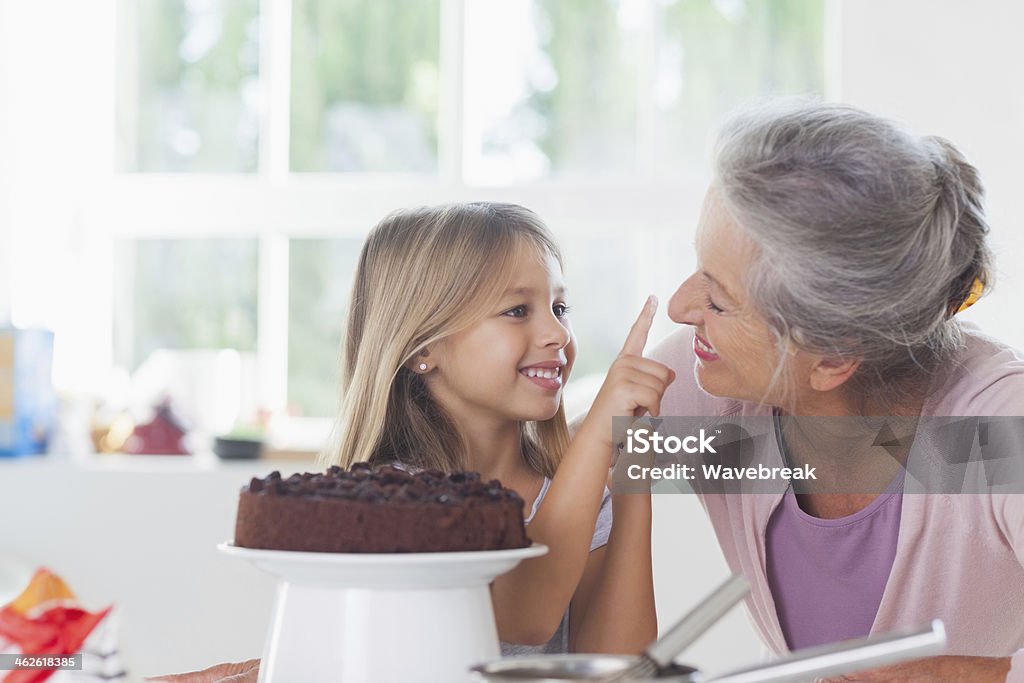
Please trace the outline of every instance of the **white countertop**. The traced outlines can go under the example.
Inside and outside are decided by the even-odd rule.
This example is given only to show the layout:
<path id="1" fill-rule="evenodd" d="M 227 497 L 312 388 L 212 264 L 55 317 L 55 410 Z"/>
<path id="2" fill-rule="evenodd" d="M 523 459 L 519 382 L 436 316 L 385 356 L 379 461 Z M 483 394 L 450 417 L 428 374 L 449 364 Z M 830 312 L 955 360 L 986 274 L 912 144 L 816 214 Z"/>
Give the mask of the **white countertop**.
<path id="1" fill-rule="evenodd" d="M 282 472 L 315 470 L 319 469 L 315 458 L 306 459 L 223 459 L 209 451 L 188 455 L 99 454 L 77 457 L 54 455 L 37 455 L 10 457 L 0 457 L 0 472 L 7 468 L 48 469 L 65 469 L 69 467 L 80 470 L 150 472 L 158 471 L 197 472 L 220 470 L 235 472 L 245 471 L 270 472 L 276 469 Z"/>
<path id="2" fill-rule="evenodd" d="M 134 681 L 158 673 L 193 670 L 220 661 L 248 659 L 260 655 L 276 586 L 272 577 L 216 551 L 217 544 L 232 538 L 239 489 L 253 476 L 263 476 L 276 468 L 285 473 L 313 468 L 315 463 L 264 460 L 224 461 L 208 453 L 188 456 L 103 455 L 80 459 L 40 456 L 0 459 L 0 563 L 31 568 L 46 566 L 61 576 L 78 596 L 85 608 L 96 611 L 114 603 L 118 614 L 121 653 Z"/>
<path id="3" fill-rule="evenodd" d="M 87 609 L 96 610 L 114 603 L 119 614 L 120 645 L 124 662 L 136 681 L 145 675 L 193 670 L 224 661 L 241 661 L 261 654 L 275 592 L 275 580 L 251 566 L 217 552 L 217 544 L 232 538 L 239 490 L 252 476 L 263 476 L 276 469 L 285 473 L 318 469 L 314 461 L 272 460 L 222 461 L 211 453 L 188 456 L 100 455 L 82 459 L 43 456 L 0 458 L 0 563 L 34 568 L 45 565 L 63 577 Z M 654 497 L 654 572 L 660 624 L 667 627 L 726 576 L 725 566 L 712 531 L 694 495 L 659 495 Z M 690 649 L 689 657 L 704 668 L 724 670 L 737 661 L 757 661 L 761 649 L 741 610 L 735 610 Z"/>

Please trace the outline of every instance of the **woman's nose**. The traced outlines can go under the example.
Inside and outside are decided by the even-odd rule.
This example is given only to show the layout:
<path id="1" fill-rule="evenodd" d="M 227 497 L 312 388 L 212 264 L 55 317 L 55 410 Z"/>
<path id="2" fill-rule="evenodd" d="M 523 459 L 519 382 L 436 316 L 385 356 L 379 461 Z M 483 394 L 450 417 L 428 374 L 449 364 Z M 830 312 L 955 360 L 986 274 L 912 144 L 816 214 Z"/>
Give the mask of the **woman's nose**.
<path id="1" fill-rule="evenodd" d="M 700 287 L 699 274 L 695 273 L 682 283 L 669 300 L 667 311 L 670 318 L 676 323 L 698 326 L 702 324 L 705 309 L 702 304 Z"/>

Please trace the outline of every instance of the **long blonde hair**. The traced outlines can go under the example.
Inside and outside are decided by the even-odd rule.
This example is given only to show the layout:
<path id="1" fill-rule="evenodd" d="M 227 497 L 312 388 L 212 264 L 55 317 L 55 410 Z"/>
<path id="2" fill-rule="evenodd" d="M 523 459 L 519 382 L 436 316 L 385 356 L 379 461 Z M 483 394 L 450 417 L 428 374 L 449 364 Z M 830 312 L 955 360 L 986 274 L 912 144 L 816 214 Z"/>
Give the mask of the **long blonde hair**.
<path id="1" fill-rule="evenodd" d="M 357 462 L 380 463 L 398 461 L 415 467 L 448 471 L 465 470 L 469 464 L 467 446 L 451 417 L 433 400 L 422 377 L 408 369 L 407 364 L 426 347 L 474 324 L 496 305 L 511 281 L 517 244 L 522 239 L 563 262 L 554 239 L 537 214 L 513 204 L 469 203 L 397 211 L 380 222 L 370 233 L 363 246 L 355 276 L 342 355 L 342 401 L 332 445 L 322 456 L 323 463 L 348 467 Z M 553 476 L 569 440 L 563 404 L 549 421 L 522 423 L 522 448 L 526 465 L 546 476 Z"/>

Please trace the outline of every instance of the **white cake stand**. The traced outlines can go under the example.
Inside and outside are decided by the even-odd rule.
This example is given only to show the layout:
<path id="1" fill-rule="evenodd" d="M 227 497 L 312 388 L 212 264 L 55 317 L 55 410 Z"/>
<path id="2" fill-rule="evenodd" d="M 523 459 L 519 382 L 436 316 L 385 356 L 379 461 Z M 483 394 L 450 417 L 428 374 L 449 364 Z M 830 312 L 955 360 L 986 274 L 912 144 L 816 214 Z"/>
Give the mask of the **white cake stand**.
<path id="1" fill-rule="evenodd" d="M 468 668 L 500 655 L 489 587 L 490 582 L 525 559 L 545 554 L 548 547 L 536 543 L 527 548 L 493 551 L 437 553 L 345 554 L 261 550 L 237 547 L 223 542 L 217 549 L 230 556 L 246 560 L 278 578 L 277 597 L 261 663 L 259 683 L 366 683 L 409 681 L 428 683 L 458 683 L 469 680 Z"/>

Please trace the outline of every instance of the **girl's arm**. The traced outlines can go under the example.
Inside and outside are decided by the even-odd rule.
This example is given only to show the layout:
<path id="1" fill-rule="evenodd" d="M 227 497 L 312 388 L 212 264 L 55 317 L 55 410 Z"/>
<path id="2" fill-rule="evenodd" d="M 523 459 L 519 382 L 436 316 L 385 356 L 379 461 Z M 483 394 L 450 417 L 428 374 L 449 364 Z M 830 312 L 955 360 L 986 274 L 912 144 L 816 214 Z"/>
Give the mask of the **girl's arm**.
<path id="1" fill-rule="evenodd" d="M 520 563 L 515 569 L 497 578 L 492 586 L 492 597 L 499 636 L 502 641 L 527 645 L 541 645 L 549 641 L 557 629 L 581 578 L 588 555 L 600 504 L 605 477 L 601 475 L 602 466 L 595 467 L 582 457 L 583 442 L 577 437 L 569 448 L 528 531 L 534 541 L 548 546 L 549 550 L 546 555 Z M 575 451 L 580 454 L 571 458 Z"/>
<path id="2" fill-rule="evenodd" d="M 651 497 L 645 494 L 624 494 L 612 496 L 613 524 L 607 546 L 591 552 L 580 584 L 572 600 L 570 615 L 570 651 L 624 654 L 639 654 L 657 637 L 657 620 L 655 608 L 651 556 Z"/>
<path id="3" fill-rule="evenodd" d="M 643 413 L 659 414 L 661 396 L 675 374 L 663 364 L 641 357 L 656 307 L 656 300 L 651 297 L 629 334 L 619 357 L 612 366 L 591 410 L 564 455 L 543 502 L 529 528 L 530 537 L 550 548 L 545 556 L 525 561 L 492 584 L 492 595 L 499 635 L 503 641 L 531 645 L 545 644 L 555 632 L 579 585 L 590 554 L 590 544 L 608 472 L 612 450 L 612 416 Z"/>

